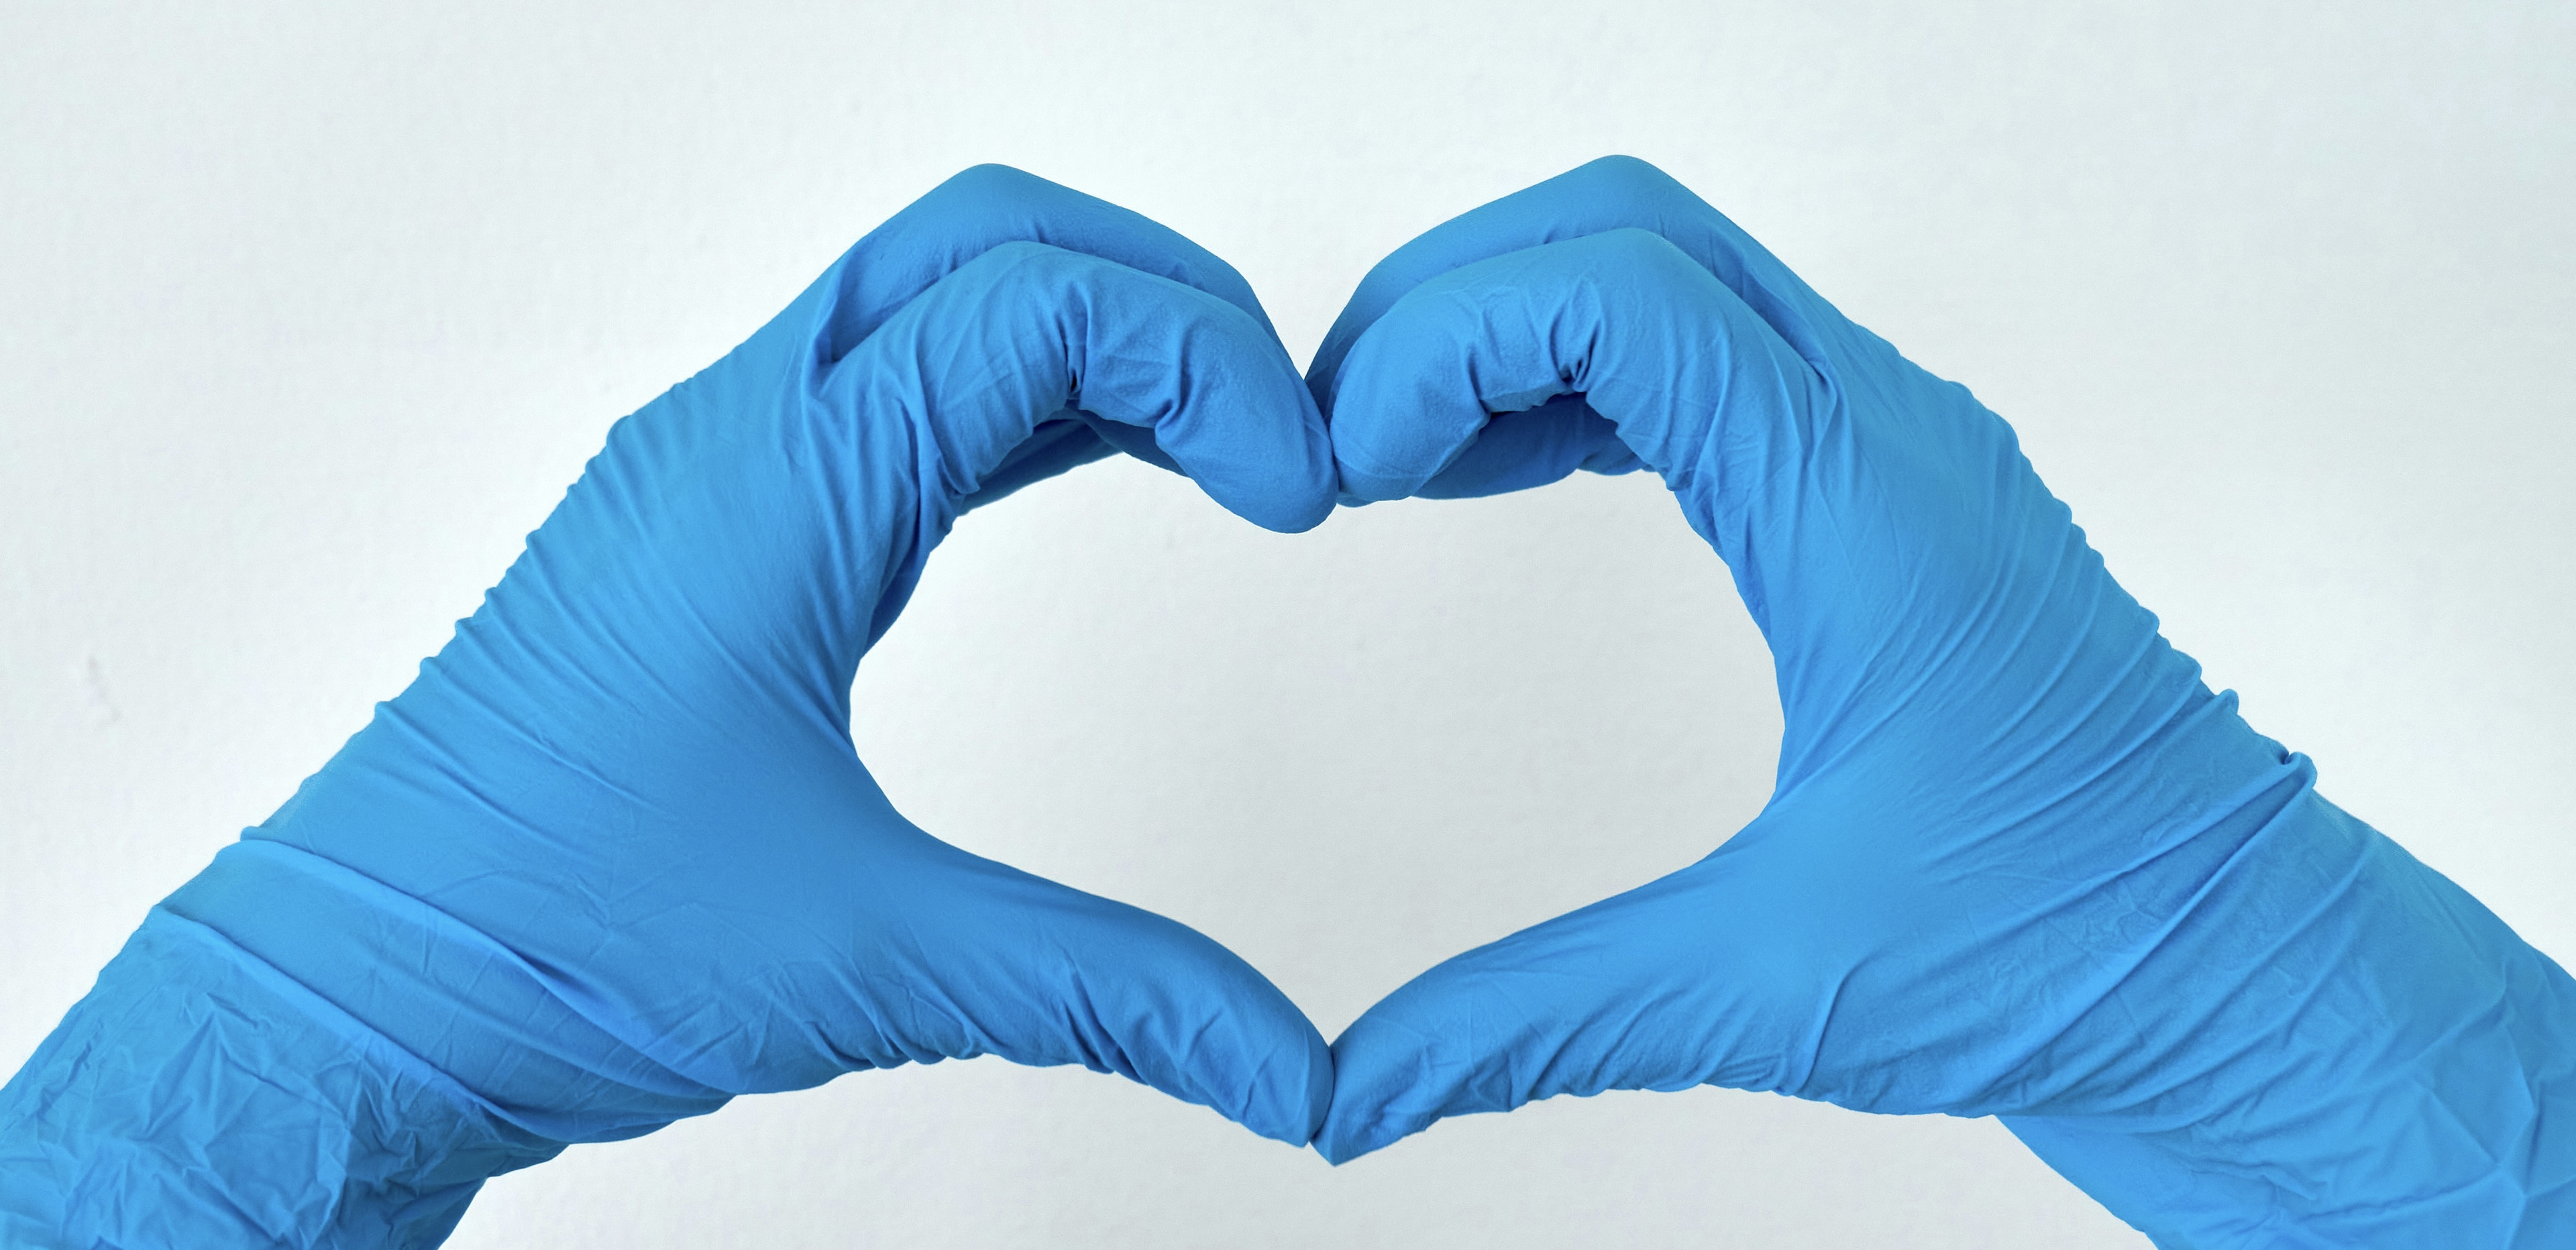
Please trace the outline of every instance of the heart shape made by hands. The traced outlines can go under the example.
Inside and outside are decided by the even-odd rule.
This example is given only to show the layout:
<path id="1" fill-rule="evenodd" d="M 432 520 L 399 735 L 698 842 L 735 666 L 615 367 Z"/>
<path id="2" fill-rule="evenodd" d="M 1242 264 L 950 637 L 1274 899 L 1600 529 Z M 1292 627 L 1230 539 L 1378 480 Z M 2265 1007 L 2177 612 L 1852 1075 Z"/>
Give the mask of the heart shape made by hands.
<path id="1" fill-rule="evenodd" d="M 884 224 L 736 351 L 625 420 L 475 616 L 292 801 L 161 906 L 11 1091 L 53 1116 L 42 1161 L 0 1157 L 0 1175 L 41 1177 L 142 1134 L 177 1142 L 354 1107 L 329 1148 L 352 1184 L 296 1210 L 317 1220 L 443 1230 L 483 1178 L 581 1142 L 635 1135 L 752 1091 L 804 1088 L 854 1069 L 983 1054 L 1117 1071 L 1342 1162 L 1452 1116 L 1568 1093 L 1724 1084 L 1883 1112 L 1994 1115 L 2117 1214 L 2178 1245 L 2294 1225 L 2323 1244 L 2432 1244 L 2424 1220 L 2523 1220 L 2568 1165 L 2533 1145 L 2541 1100 L 2506 1095 L 2570 1079 L 2571 983 L 2472 899 L 2315 793 L 2312 765 L 2251 729 L 2112 578 L 1997 416 L 1844 317 L 1720 213 L 1647 164 L 1612 157 L 1460 216 L 1402 247 L 1368 274 L 1301 379 L 1243 278 L 1202 248 L 1139 216 L 1006 169 L 970 170 Z M 1374 1005 L 1330 1046 L 1279 990 L 1220 945 L 1172 921 L 963 853 L 897 814 L 851 748 L 851 679 L 958 514 L 1117 448 L 1187 474 L 1227 509 L 1273 529 L 1307 529 L 1344 502 L 1499 493 L 1593 472 L 1653 471 L 1728 570 L 1773 653 L 1784 726 L 1774 796 L 1754 820 L 1685 870 L 1443 962 Z M 173 1112 L 115 1073 L 182 1071 L 215 1055 L 247 1074 Z"/>

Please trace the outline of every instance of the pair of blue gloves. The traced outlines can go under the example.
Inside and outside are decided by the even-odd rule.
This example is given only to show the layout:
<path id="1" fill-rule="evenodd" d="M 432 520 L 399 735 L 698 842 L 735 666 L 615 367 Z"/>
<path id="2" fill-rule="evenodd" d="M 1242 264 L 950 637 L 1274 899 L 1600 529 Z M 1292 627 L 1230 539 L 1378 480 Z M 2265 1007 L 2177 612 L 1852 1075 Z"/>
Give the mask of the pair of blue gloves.
<path id="1" fill-rule="evenodd" d="M 1568 1093 L 1723 1084 L 1882 1112 L 1999 1116 L 2047 1162 L 2165 1247 L 2576 1245 L 2576 984 L 2468 895 L 2317 794 L 2312 764 L 2251 730 L 2112 578 L 1996 416 L 1839 314 L 1724 217 L 1647 164 L 1610 158 L 1461 216 L 1407 245 L 1370 272 L 1302 380 L 1244 280 L 1211 254 L 1144 218 L 1009 169 L 968 170 L 871 233 L 744 346 L 625 420 L 456 637 L 284 807 L 160 905 L 0 1097 L 0 1241 L 12 1246 L 435 1246 L 485 1179 L 583 1143 L 635 1136 L 747 1093 L 811 1087 L 853 1070 L 979 1055 L 1116 1072 L 1342 1162 L 1452 1117 Z M 851 747 L 851 679 L 960 513 L 1115 450 L 1185 473 L 1222 507 L 1275 531 L 1314 527 L 1340 502 L 1493 494 L 1589 471 L 1652 470 L 1729 570 L 1774 653 L 1785 722 L 1775 797 L 1691 868 L 1450 960 L 1387 996 L 1332 1044 L 1258 971 L 1190 928 L 948 847 L 894 811 Z"/>

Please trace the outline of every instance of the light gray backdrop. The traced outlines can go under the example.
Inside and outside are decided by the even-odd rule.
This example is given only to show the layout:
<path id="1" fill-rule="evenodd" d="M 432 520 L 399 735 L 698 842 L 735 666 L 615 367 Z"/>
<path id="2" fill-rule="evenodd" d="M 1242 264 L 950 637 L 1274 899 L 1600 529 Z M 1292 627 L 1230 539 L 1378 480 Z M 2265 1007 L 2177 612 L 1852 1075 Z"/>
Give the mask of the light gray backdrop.
<path id="1" fill-rule="evenodd" d="M 1163 219 L 1242 267 L 1302 360 L 1370 262 L 1441 218 L 1608 151 L 1653 159 L 1734 216 L 1855 317 L 2002 411 L 2118 574 L 2262 729 L 2317 757 L 2328 793 L 2464 883 L 2544 950 L 2574 955 L 2576 492 L 2576 6 L 1887 4 L 805 5 L 35 6 L 0 3 L 0 1071 L 14 1070 L 153 902 L 270 810 L 446 638 L 619 417 L 729 348 L 884 215 L 970 162 L 1011 162 Z M 1725 578 L 1651 478 L 1595 479 L 1486 503 L 1381 505 L 1286 539 L 1235 522 L 1179 479 L 1127 462 L 1097 466 L 966 519 L 858 685 L 861 750 L 910 816 L 970 849 L 1188 920 L 1266 969 L 1330 1033 L 1432 961 L 1697 859 L 1763 801 L 1778 724 L 1766 659 Z M 566 1158 L 491 1185 L 455 1242 L 470 1247 L 1735 1245 L 2142 1246 L 1989 1122 L 1882 1119 L 1752 1094 L 1616 1095 L 1458 1122 L 1340 1171 L 1118 1079 L 985 1061 L 859 1076 Z"/>

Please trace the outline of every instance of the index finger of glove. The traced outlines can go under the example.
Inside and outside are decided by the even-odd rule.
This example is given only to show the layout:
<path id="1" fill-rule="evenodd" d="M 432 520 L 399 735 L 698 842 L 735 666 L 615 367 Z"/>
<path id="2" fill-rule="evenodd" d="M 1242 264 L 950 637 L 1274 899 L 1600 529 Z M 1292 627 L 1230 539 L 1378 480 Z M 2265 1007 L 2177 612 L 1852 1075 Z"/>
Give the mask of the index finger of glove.
<path id="1" fill-rule="evenodd" d="M 860 240 L 817 285 L 832 294 L 823 346 L 825 362 L 846 354 L 932 285 L 984 252 L 1007 243 L 1030 242 L 1097 257 L 1199 290 L 1237 308 L 1274 339 L 1276 333 L 1247 281 L 1231 266 L 1180 233 L 1135 212 L 1007 166 L 987 163 L 962 171 L 903 209 Z"/>
<path id="2" fill-rule="evenodd" d="M 1416 287 L 1453 270 L 1523 249 L 1619 230 L 1641 230 L 1662 238 L 1737 294 L 1751 310 L 1812 362 L 1822 355 L 1812 327 L 1830 308 L 1740 227 L 1654 165 L 1632 157 L 1614 156 L 1600 159 L 1446 221 L 1400 247 L 1368 272 L 1323 340 L 1308 370 L 1308 382 L 1324 412 L 1337 420 L 1335 394 L 1346 358 L 1365 333 Z"/>
<path id="3" fill-rule="evenodd" d="M 1492 414 L 1516 412 L 1574 394 L 1616 428 L 1617 438 L 1688 503 L 1737 503 L 1749 492 L 1725 490 L 1719 475 L 1759 482 L 1767 461 L 1797 450 L 1796 430 L 1811 418 L 1822 383 L 1802 358 L 1726 286 L 1663 238 L 1641 230 L 1619 230 L 1517 251 L 1455 269 L 1414 287 L 1363 335 L 1341 365 L 1332 438 L 1344 493 L 1370 501 L 1410 496 L 1457 463 L 1482 435 Z M 1686 507 L 1695 524 L 1707 524 L 1717 508 Z"/>
<path id="4" fill-rule="evenodd" d="M 942 279 L 997 246 L 1037 242 L 1116 263 L 1204 292 L 1244 313 L 1274 345 L 1278 338 L 1251 287 L 1235 269 L 1181 234 L 1132 211 L 1007 166 L 987 163 L 964 170 L 910 204 L 856 243 L 736 354 L 765 359 L 768 368 L 794 374 L 833 364 L 854 350 Z M 959 502 L 961 511 L 994 501 L 1025 486 L 1120 450 L 1173 472 L 1181 469 L 1151 438 L 1116 425 L 1067 420 L 1045 425 L 1033 439 L 1011 449 L 974 495 Z"/>
<path id="5" fill-rule="evenodd" d="M 827 388 L 855 388 L 838 398 L 860 412 L 905 414 L 937 459 L 921 470 L 924 488 L 960 501 L 986 486 L 1042 423 L 1071 408 L 1097 427 L 1134 429 L 1230 511 L 1267 528 L 1289 532 L 1312 527 L 1332 510 L 1334 481 L 1329 438 L 1291 363 L 1266 328 L 1240 307 L 1186 284 L 1096 257 L 1020 241 L 987 249 L 916 298 L 836 368 Z"/>

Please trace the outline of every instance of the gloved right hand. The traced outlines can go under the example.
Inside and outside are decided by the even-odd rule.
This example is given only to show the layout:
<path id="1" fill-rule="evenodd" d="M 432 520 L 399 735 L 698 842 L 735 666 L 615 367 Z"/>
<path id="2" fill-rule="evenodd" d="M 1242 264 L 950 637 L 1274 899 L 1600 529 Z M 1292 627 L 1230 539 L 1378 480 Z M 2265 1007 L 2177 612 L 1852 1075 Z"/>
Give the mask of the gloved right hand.
<path id="1" fill-rule="evenodd" d="M 1294 1144 L 1307 1141 L 1329 1097 L 1329 1054 L 1303 1013 L 1238 957 L 1179 923 L 1030 876 L 940 842 L 898 815 L 852 751 L 851 679 L 960 510 L 1121 446 L 1186 472 L 1227 509 L 1275 530 L 1314 526 L 1333 506 L 1328 440 L 1302 382 L 1241 277 L 1212 255 L 1146 219 L 1016 172 L 990 167 L 960 175 L 874 231 L 748 343 L 626 420 L 456 638 L 280 811 L 161 905 L 0 1097 L 0 1240 L 12 1246 L 427 1246 L 442 1240 L 483 1178 L 584 1142 L 634 1136 L 744 1093 L 809 1087 L 852 1070 L 983 1054 L 1118 1072 Z"/>
<path id="2" fill-rule="evenodd" d="M 1381 1148 L 1446 1116 L 1507 1109 L 1554 1094 L 1717 1085 L 1790 1094 L 1873 1112 L 1997 1115 L 2058 1170 L 2164 1246 L 2576 1246 L 2576 983 L 2463 891 L 2318 794 L 2312 764 L 2252 730 L 2112 578 L 1994 414 L 1845 318 L 1731 222 L 1649 165 L 1603 160 L 1450 221 L 1395 252 L 1364 280 L 1309 373 L 1330 417 L 1344 490 L 1364 500 L 1516 490 L 1581 468 L 1651 468 L 1727 566 L 1773 652 L 1785 725 L 1774 797 L 1754 821 L 1690 868 L 1445 962 L 1374 1005 L 1337 1040 L 1334 1104 L 1316 1145 L 1336 1162 Z"/>

